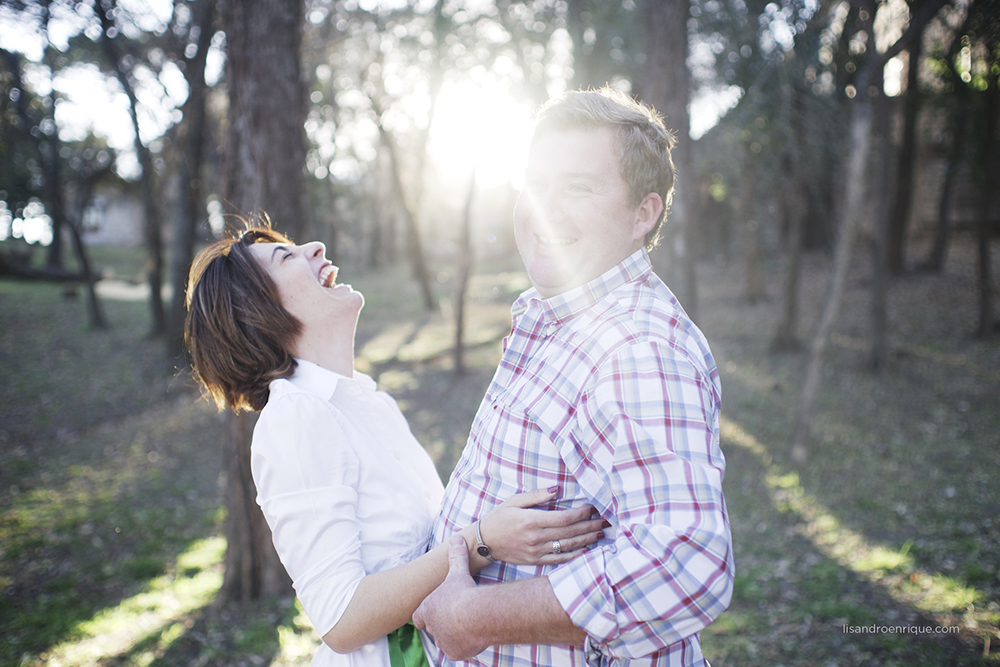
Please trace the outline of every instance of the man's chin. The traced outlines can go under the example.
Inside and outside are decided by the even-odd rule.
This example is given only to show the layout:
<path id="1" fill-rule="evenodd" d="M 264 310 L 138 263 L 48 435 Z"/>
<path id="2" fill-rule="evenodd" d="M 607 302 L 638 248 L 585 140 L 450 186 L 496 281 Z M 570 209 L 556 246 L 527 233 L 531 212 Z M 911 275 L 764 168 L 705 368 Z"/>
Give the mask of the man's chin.
<path id="1" fill-rule="evenodd" d="M 533 286 L 545 299 L 563 293 L 572 289 L 572 283 L 567 277 L 547 275 L 535 277 L 529 274 Z"/>

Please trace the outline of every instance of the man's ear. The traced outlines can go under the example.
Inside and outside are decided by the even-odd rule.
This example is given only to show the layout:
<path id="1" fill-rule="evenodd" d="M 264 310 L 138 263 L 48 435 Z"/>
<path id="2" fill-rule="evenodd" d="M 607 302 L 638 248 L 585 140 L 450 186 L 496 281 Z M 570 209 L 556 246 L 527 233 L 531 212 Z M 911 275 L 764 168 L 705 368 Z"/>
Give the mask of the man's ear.
<path id="1" fill-rule="evenodd" d="M 656 193 L 651 192 L 646 195 L 635 210 L 635 223 L 633 231 L 633 240 L 642 240 L 656 225 L 663 213 L 664 205 L 661 197 Z"/>

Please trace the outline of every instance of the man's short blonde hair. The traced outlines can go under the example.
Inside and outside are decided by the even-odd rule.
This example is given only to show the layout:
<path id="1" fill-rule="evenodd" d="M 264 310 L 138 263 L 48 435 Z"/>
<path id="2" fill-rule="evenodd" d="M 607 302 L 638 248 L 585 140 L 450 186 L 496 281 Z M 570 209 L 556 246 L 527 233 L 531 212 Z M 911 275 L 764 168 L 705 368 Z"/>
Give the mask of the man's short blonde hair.
<path id="1" fill-rule="evenodd" d="M 644 238 L 645 247 L 649 250 L 658 244 L 662 227 L 672 200 L 675 178 L 675 168 L 670 153 L 676 142 L 674 136 L 665 126 L 661 117 L 653 108 L 609 87 L 599 89 L 571 91 L 550 99 L 538 112 L 532 143 L 548 132 L 572 129 L 591 129 L 606 128 L 612 131 L 614 149 L 619 162 L 622 177 L 628 187 L 628 204 L 634 208 L 650 193 L 657 193 L 663 199 L 664 211 L 656 225 Z"/>

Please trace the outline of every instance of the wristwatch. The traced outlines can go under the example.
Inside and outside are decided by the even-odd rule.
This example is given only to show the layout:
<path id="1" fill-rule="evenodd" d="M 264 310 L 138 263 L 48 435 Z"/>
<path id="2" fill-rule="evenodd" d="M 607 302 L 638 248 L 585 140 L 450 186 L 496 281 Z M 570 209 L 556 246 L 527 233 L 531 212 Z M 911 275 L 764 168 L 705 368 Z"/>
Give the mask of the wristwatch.
<path id="1" fill-rule="evenodd" d="M 477 553 L 491 562 L 495 562 L 498 560 L 492 556 L 490 548 L 484 543 L 481 534 L 480 525 L 480 521 L 477 521 L 475 525 L 475 530 L 477 542 Z"/>

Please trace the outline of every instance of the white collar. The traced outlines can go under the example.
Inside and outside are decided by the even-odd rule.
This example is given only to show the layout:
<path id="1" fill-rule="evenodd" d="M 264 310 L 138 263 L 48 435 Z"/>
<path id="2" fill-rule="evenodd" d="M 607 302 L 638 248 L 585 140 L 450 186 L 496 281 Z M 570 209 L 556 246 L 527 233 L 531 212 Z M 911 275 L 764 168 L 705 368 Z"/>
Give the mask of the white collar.
<path id="1" fill-rule="evenodd" d="M 375 391 L 376 384 L 372 378 L 358 371 L 354 371 L 354 377 L 350 378 L 344 375 L 327 369 L 307 360 L 296 358 L 297 366 L 292 376 L 287 379 L 299 389 L 328 400 L 332 397 L 339 383 L 343 382 L 356 383 L 360 387 L 369 391 Z"/>

